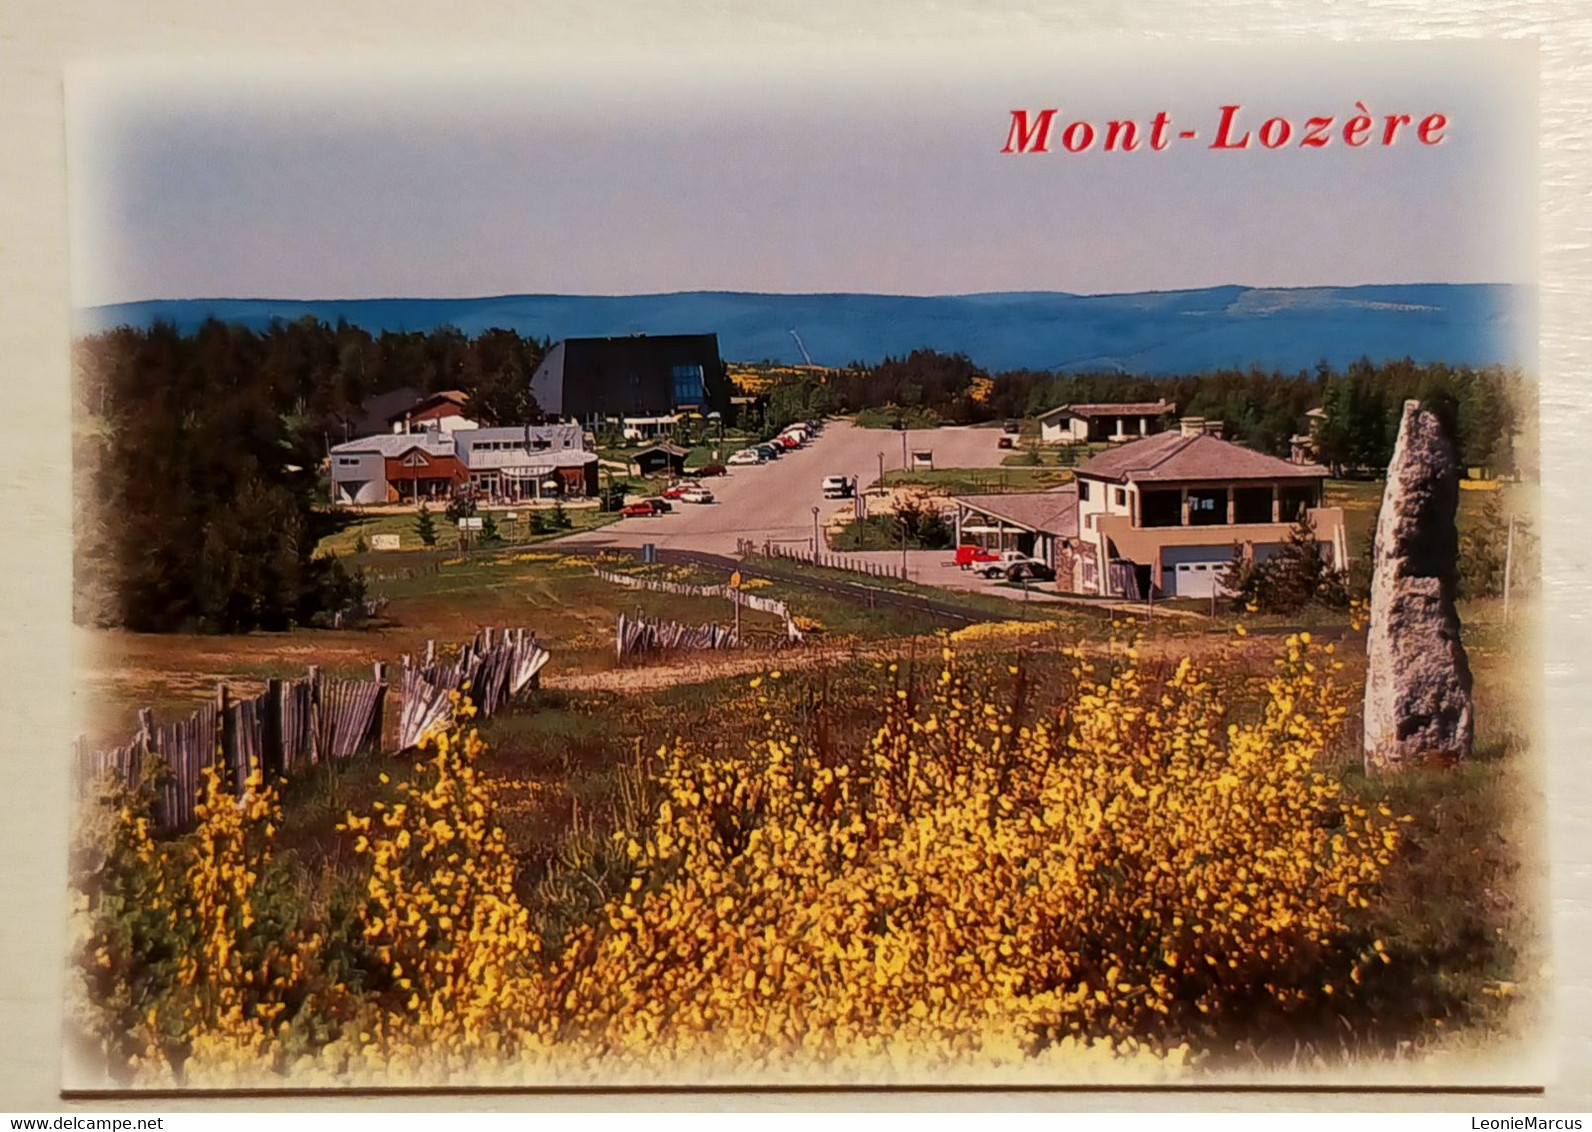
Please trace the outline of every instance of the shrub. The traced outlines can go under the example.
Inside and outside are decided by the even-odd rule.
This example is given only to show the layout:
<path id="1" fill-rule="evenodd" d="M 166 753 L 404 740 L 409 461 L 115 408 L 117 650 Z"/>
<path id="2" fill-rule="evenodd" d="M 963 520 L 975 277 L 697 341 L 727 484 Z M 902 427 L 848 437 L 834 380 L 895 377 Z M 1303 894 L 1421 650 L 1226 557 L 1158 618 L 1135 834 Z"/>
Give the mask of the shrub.
<path id="1" fill-rule="evenodd" d="M 1289 639 L 1257 719 L 1233 720 L 1205 672 L 1185 661 L 1163 680 L 1151 680 L 1133 664 L 1109 673 L 1077 656 L 1074 689 L 1059 718 L 1022 722 L 1020 680 L 1012 703 L 964 681 L 948 649 L 936 693 L 920 705 L 898 686 L 887 719 L 864 751 L 841 753 L 811 748 L 771 712 L 767 739 L 747 754 L 704 758 L 687 742 L 668 748 L 654 826 L 624 838 L 638 875 L 564 954 L 556 995 L 601 1048 L 634 1049 L 656 1042 L 680 1054 L 760 1059 L 795 1053 L 812 1060 L 904 1048 L 938 1062 L 1014 1049 L 1032 1052 L 1062 1038 L 1174 1048 L 1184 1037 L 1350 999 L 1366 956 L 1339 954 L 1356 910 L 1365 908 L 1398 841 L 1391 814 L 1355 807 L 1316 762 L 1344 719 L 1343 696 L 1307 635 Z"/>

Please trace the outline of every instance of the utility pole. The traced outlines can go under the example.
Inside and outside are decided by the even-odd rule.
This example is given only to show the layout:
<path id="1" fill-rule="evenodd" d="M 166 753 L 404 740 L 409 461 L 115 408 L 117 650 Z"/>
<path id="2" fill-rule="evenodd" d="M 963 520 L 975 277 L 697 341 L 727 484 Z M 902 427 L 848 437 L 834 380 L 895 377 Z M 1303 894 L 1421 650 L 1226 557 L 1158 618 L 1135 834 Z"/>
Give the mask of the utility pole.
<path id="1" fill-rule="evenodd" d="M 820 508 L 816 505 L 812 507 L 813 523 L 813 539 L 815 562 L 821 542 L 820 538 L 819 523 Z"/>
<path id="2" fill-rule="evenodd" d="M 908 529 L 906 520 L 903 518 L 898 518 L 898 524 L 900 525 L 902 534 L 901 548 L 902 562 L 901 567 L 903 581 L 907 579 L 907 537 Z"/>
<path id="3" fill-rule="evenodd" d="M 1511 516 L 1508 527 L 1503 585 L 1503 615 L 1505 624 L 1509 624 L 1510 608 L 1510 596 L 1513 552 L 1515 531 L 1515 518 Z"/>
<path id="4" fill-rule="evenodd" d="M 908 439 L 909 433 L 903 420 L 902 443 L 902 449 L 903 453 L 902 462 L 902 467 L 904 472 L 908 470 L 909 466 L 908 453 Z"/>
<path id="5" fill-rule="evenodd" d="M 884 485 L 884 477 L 883 458 L 884 454 L 881 449 L 878 453 L 878 459 L 879 475 L 878 480 L 880 488 L 883 489 Z"/>

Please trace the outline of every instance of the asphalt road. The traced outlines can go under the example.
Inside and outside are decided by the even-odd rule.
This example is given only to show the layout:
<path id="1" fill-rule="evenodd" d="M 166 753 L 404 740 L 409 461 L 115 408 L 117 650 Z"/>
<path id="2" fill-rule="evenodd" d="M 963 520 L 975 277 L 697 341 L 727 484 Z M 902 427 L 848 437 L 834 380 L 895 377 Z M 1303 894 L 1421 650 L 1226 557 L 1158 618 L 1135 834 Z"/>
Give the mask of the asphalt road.
<path id="1" fill-rule="evenodd" d="M 825 523 L 831 514 L 852 508 L 851 501 L 824 500 L 821 481 L 829 475 L 855 476 L 863 486 L 877 480 L 881 463 L 885 471 L 903 468 L 902 433 L 858 428 L 846 421 L 830 421 L 808 445 L 763 465 L 730 468 L 728 475 L 704 481 L 717 498 L 714 504 L 694 505 L 676 501 L 672 513 L 654 517 L 630 517 L 600 529 L 559 540 L 562 545 L 593 549 L 608 547 L 632 549 L 650 541 L 661 550 L 686 550 L 718 555 L 734 555 L 738 539 L 783 543 L 804 550 L 811 548 L 815 525 L 814 508 L 819 508 L 818 523 Z M 999 428 L 918 429 L 907 434 L 907 451 L 932 450 L 935 466 L 946 468 L 997 467 L 1006 453 L 998 448 Z M 922 552 L 933 557 L 934 567 L 950 557 L 946 552 Z M 888 556 L 872 554 L 858 557 L 881 559 Z"/>

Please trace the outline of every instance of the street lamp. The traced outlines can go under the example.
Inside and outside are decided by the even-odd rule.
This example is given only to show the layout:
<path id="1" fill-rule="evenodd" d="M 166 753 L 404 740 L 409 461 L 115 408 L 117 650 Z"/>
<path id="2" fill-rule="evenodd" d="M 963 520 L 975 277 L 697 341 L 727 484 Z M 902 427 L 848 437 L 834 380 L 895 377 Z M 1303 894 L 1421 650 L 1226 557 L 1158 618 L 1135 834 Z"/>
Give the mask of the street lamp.
<path id="1" fill-rule="evenodd" d="M 878 453 L 878 459 L 879 473 L 878 480 L 880 488 L 884 489 L 884 477 L 883 460 L 884 454 L 881 449 Z"/>
<path id="2" fill-rule="evenodd" d="M 898 518 L 898 524 L 900 525 L 902 534 L 901 549 L 902 560 L 901 564 L 902 572 L 902 580 L 905 581 L 907 577 L 907 544 L 908 524 L 906 518 Z"/>
<path id="3" fill-rule="evenodd" d="M 815 560 L 817 556 L 820 543 L 819 528 L 819 520 L 820 508 L 816 505 L 811 508 L 813 517 L 813 549 Z"/>

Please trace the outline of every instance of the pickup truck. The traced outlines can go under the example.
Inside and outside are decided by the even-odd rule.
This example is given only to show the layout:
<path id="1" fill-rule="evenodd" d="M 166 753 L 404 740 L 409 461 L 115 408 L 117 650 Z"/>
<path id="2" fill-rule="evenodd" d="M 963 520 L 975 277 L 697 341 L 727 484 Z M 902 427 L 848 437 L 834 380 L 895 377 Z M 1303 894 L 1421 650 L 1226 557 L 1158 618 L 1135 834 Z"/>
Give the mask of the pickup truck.
<path id="1" fill-rule="evenodd" d="M 1017 551 L 1007 550 L 988 560 L 979 562 L 975 567 L 977 572 L 990 579 L 1009 577 L 1016 567 L 1021 566 L 1032 570 L 1037 573 L 1041 568 L 1048 573 L 1049 567 L 1041 560 Z"/>
<path id="2" fill-rule="evenodd" d="M 826 476 L 822 483 L 822 493 L 825 499 L 849 498 L 853 496 L 855 488 L 854 481 L 849 477 L 841 475 Z"/>

